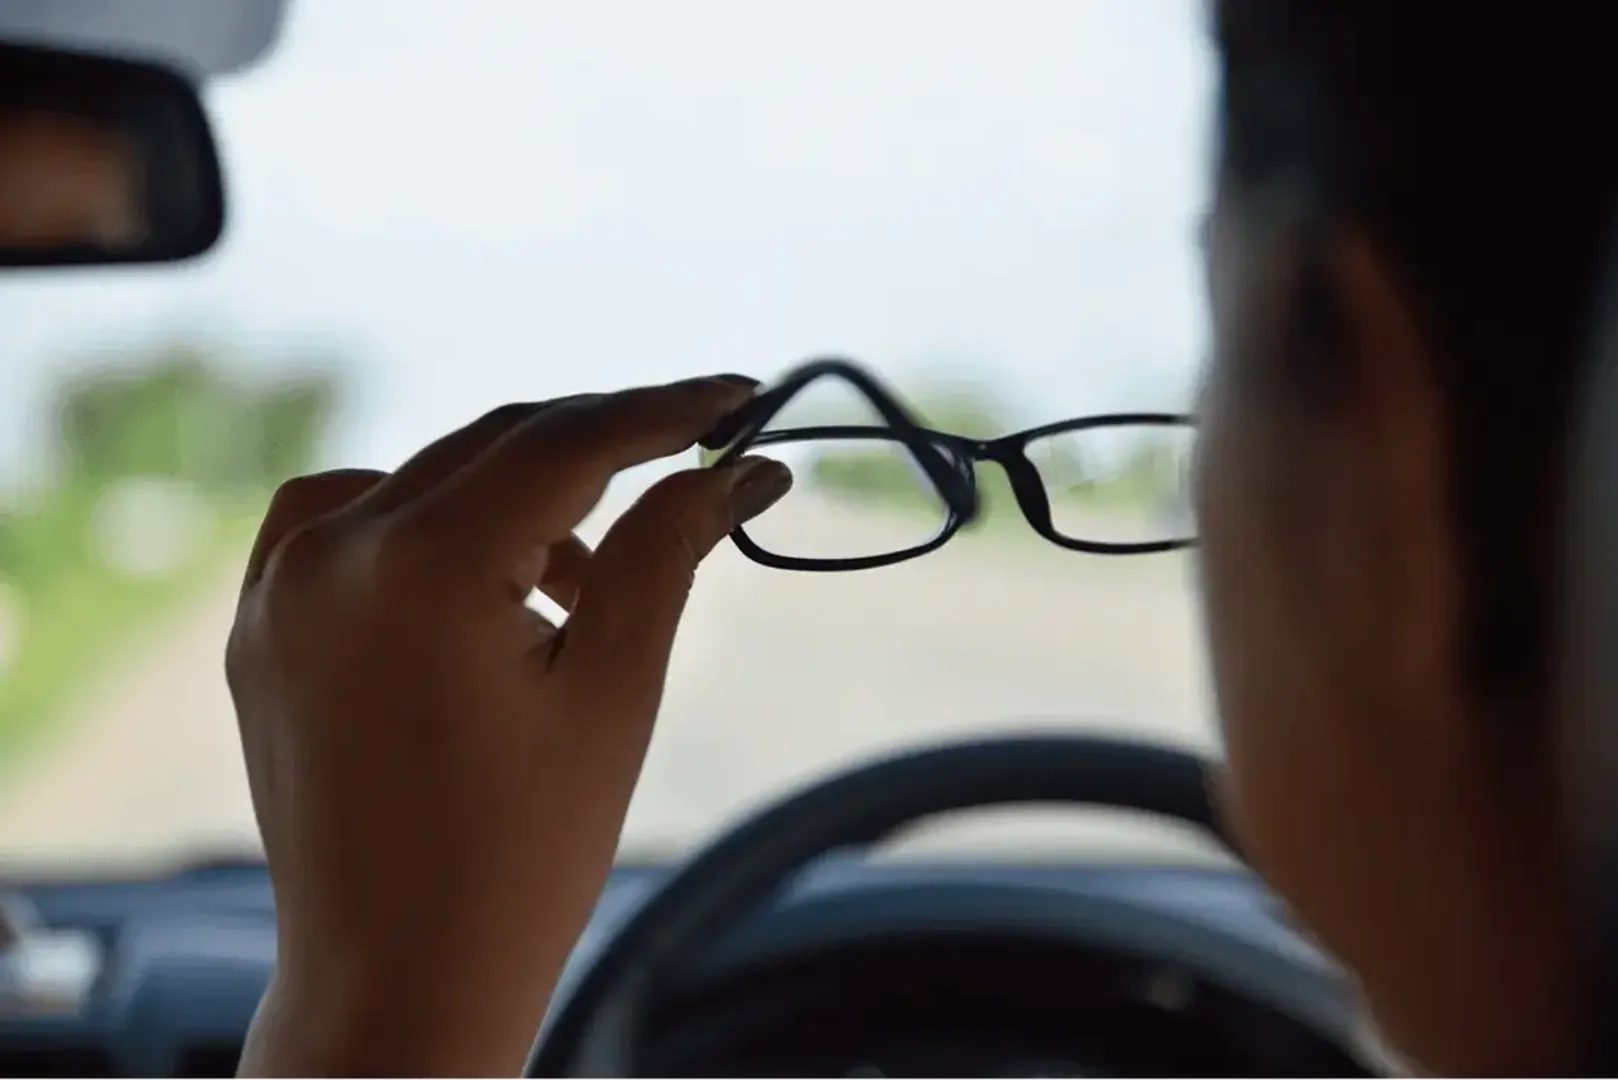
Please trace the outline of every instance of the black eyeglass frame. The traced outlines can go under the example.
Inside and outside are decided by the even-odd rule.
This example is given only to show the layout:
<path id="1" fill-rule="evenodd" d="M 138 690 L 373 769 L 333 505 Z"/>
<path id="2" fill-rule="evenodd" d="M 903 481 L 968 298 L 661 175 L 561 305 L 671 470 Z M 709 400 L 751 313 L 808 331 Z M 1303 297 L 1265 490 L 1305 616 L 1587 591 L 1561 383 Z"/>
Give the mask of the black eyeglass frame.
<path id="1" fill-rule="evenodd" d="M 979 462 L 996 463 L 1005 473 L 1020 511 L 1038 536 L 1064 549 L 1099 555 L 1144 555 L 1185 549 L 1195 544 L 1195 537 L 1117 544 L 1063 536 L 1054 526 L 1045 483 L 1025 450 L 1031 442 L 1058 434 L 1108 427 L 1138 426 L 1195 427 L 1192 416 L 1162 412 L 1113 413 L 1056 422 L 985 441 L 929 429 L 921 426 L 895 396 L 856 364 L 842 358 L 826 357 L 805 363 L 724 420 L 698 444 L 706 450 L 723 450 L 709 467 L 723 466 L 750 450 L 780 443 L 841 439 L 890 440 L 903 444 L 938 492 L 945 509 L 945 520 L 936 536 L 923 544 L 894 553 L 843 559 L 819 559 L 782 556 L 761 548 L 740 526 L 731 532 L 732 542 L 752 561 L 771 568 L 815 572 L 855 571 L 892 565 L 935 552 L 982 513 L 976 467 Z M 827 376 L 847 381 L 870 403 L 887 426 L 839 425 L 763 430 L 805 386 Z"/>

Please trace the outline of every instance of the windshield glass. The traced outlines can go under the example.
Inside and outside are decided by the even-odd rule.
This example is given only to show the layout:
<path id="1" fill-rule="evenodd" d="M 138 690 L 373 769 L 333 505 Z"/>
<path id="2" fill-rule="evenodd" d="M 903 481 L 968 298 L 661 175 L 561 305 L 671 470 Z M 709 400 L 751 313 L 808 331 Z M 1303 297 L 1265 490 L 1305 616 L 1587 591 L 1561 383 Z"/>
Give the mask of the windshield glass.
<path id="1" fill-rule="evenodd" d="M 283 39 L 262 65 L 208 87 L 233 205 L 219 252 L 191 266 L 12 276 L 0 290 L 0 455 L 7 487 L 0 531 L 0 859 L 29 865 L 192 858 L 254 852 L 256 833 L 221 663 L 241 564 L 269 491 L 287 475 L 338 464 L 389 468 L 426 442 L 498 404 L 732 370 L 770 379 L 812 354 L 841 353 L 872 367 L 937 427 L 979 437 L 1106 411 L 1184 411 L 1205 341 L 1197 246 L 1213 67 L 1194 0 L 679 3 L 402 0 L 386 5 L 294 3 Z M 925 740 L 1040 728 L 1106 728 L 1210 749 L 1214 738 L 1186 554 L 1107 558 L 1066 551 L 1041 540 L 990 491 L 988 519 L 931 555 L 882 569 L 827 575 L 764 569 L 726 543 L 702 568 L 673 662 L 665 707 L 625 835 L 624 855 L 679 855 L 737 814 L 829 769 Z M 851 449 L 847 457 L 799 458 L 800 486 L 769 534 L 811 556 L 928 527 L 889 474 Z M 861 423 L 858 399 L 823 386 L 792 407 L 815 422 Z M 689 458 L 627 473 L 581 533 L 592 540 L 627 498 Z M 1168 512 L 1133 487 L 1116 497 L 1119 515 Z"/>

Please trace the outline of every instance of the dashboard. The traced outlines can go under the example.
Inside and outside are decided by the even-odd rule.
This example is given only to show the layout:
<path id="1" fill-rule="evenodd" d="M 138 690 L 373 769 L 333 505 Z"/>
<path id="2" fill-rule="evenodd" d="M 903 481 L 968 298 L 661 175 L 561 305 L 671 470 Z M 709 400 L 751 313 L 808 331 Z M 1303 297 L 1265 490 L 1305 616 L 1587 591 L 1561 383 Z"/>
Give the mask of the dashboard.
<path id="1" fill-rule="evenodd" d="M 737 925 L 710 955 L 661 996 L 649 1020 L 643 1069 L 659 1076 L 892 1076 L 1367 1075 L 1352 1053 L 1354 1016 L 1349 990 L 1334 968 L 1287 925 L 1284 914 L 1257 882 L 1240 870 L 1095 862 L 1038 865 L 882 862 L 832 856 L 808 868 L 766 909 Z M 35 945 L 13 948 L 0 968 L 0 1076 L 232 1076 L 249 1020 L 269 976 L 274 950 L 273 902 L 262 865 L 200 867 L 142 881 L 16 884 L 11 902 L 31 908 Z M 598 950 L 673 870 L 666 866 L 619 866 L 613 873 L 557 990 L 561 1003 Z"/>

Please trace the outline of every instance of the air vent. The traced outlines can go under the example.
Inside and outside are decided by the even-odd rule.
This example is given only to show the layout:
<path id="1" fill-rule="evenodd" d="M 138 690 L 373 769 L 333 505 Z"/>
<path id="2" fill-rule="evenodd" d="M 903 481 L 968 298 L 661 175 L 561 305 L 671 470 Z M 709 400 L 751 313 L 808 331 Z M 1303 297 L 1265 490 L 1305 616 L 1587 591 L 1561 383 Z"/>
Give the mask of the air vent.
<path id="1" fill-rule="evenodd" d="M 6 950 L 0 954 L 0 1017 L 8 1020 L 77 1015 L 85 1005 L 101 973 L 103 958 L 100 939 L 91 931 L 75 929 L 60 930 L 33 928 L 16 935 Z"/>

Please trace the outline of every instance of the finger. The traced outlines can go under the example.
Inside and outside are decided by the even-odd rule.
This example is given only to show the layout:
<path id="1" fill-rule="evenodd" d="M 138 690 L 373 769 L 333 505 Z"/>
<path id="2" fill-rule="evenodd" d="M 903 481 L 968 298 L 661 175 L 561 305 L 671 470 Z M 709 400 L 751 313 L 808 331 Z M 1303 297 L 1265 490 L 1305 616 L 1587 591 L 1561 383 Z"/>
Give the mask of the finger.
<path id="1" fill-rule="evenodd" d="M 593 555 L 588 545 L 575 536 L 571 535 L 557 544 L 536 547 L 531 560 L 518 570 L 518 575 L 513 581 L 513 598 L 521 602 L 526 602 L 535 587 L 565 611 L 571 612 L 580 588 L 590 570 Z"/>
<path id="2" fill-rule="evenodd" d="M 473 555 L 503 560 L 540 544 L 551 544 L 568 535 L 599 500 L 612 477 L 621 470 L 689 449 L 718 419 L 746 402 L 756 384 L 733 377 L 713 377 L 627 391 L 562 409 L 544 411 L 530 417 L 429 496 L 409 509 L 436 523 L 433 527 L 457 530 L 457 548 L 473 542 L 485 549 Z"/>
<path id="3" fill-rule="evenodd" d="M 250 587 L 260 579 L 273 552 L 294 532 L 349 505 L 376 487 L 387 475 L 375 470 L 351 469 L 330 471 L 296 478 L 283 483 L 272 498 L 248 559 L 244 580 L 244 588 Z"/>
<path id="4" fill-rule="evenodd" d="M 443 436 L 419 451 L 394 471 L 386 482 L 378 487 L 358 509 L 365 513 L 385 513 L 436 487 L 475 459 L 503 436 L 533 416 L 548 409 L 597 398 L 602 395 L 575 395 L 549 401 L 505 404 L 494 409 L 465 426 Z"/>
<path id="5" fill-rule="evenodd" d="M 737 525 L 763 512 L 789 490 L 793 479 L 787 467 L 771 459 L 743 457 L 733 467 L 679 472 L 656 484 L 610 528 L 597 549 L 560 646 L 547 659 L 575 690 L 607 708 L 655 710 L 661 696 L 669 655 L 698 562 Z"/>

